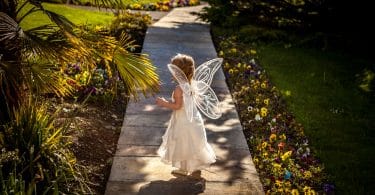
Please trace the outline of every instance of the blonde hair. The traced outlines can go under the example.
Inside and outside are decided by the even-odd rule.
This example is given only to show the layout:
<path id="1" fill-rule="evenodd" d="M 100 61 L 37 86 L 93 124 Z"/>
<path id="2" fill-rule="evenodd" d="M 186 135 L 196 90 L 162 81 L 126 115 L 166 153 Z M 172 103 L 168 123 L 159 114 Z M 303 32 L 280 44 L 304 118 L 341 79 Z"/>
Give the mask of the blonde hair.
<path id="1" fill-rule="evenodd" d="M 171 64 L 173 64 L 180 68 L 185 74 L 189 82 L 190 82 L 194 74 L 195 68 L 195 64 L 194 60 L 191 56 L 183 54 L 178 54 L 171 59 Z"/>

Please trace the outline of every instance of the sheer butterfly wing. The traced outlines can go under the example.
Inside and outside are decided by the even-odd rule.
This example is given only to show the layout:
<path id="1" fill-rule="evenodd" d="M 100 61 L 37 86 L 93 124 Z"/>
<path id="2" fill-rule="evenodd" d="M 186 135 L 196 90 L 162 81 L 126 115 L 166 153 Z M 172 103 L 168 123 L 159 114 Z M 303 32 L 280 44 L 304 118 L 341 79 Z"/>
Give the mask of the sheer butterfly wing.
<path id="1" fill-rule="evenodd" d="M 221 117 L 220 103 L 215 93 L 209 85 L 202 81 L 194 81 L 193 83 L 194 93 L 195 91 L 194 98 L 194 102 L 201 112 L 205 114 L 208 117 L 212 119 L 216 119 Z"/>
<path id="2" fill-rule="evenodd" d="M 220 67 L 223 61 L 223 59 L 221 58 L 217 58 L 210 60 L 200 65 L 196 70 L 194 76 L 194 80 L 199 81 L 201 81 L 207 84 L 207 86 L 210 86 L 212 82 L 213 77 L 216 72 Z"/>
<path id="3" fill-rule="evenodd" d="M 188 79 L 187 79 L 185 74 L 184 73 L 180 68 L 175 65 L 171 64 L 169 64 L 167 65 L 169 70 L 172 74 L 175 79 L 176 79 L 178 83 L 181 87 L 183 91 L 187 93 L 191 91 Z"/>
<path id="4" fill-rule="evenodd" d="M 186 76 L 182 70 L 178 67 L 172 64 L 168 64 L 168 68 L 169 70 L 172 74 L 179 84 L 183 92 L 184 105 L 187 117 L 190 120 L 188 121 L 192 121 L 194 113 L 194 110 L 196 110 L 193 100 L 193 93 L 190 85 Z"/>

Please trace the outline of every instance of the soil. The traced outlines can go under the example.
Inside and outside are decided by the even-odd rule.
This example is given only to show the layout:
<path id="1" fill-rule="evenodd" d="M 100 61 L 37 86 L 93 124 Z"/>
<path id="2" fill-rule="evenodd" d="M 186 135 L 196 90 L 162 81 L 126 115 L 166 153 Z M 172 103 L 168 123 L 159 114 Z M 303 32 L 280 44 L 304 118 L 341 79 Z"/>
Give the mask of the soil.
<path id="1" fill-rule="evenodd" d="M 125 98 L 119 98 L 108 105 L 100 103 L 102 101 L 93 101 L 86 104 L 86 106 L 78 104 L 71 100 L 65 100 L 58 103 L 55 101 L 51 101 L 55 108 L 61 107 L 60 113 L 58 116 L 58 120 L 63 120 L 65 121 L 71 119 L 69 134 L 73 139 L 72 150 L 76 157 L 78 164 L 83 165 L 88 177 L 90 185 L 93 191 L 93 194 L 104 194 L 107 182 L 111 169 L 112 163 L 121 129 L 126 108 L 126 102 Z"/>

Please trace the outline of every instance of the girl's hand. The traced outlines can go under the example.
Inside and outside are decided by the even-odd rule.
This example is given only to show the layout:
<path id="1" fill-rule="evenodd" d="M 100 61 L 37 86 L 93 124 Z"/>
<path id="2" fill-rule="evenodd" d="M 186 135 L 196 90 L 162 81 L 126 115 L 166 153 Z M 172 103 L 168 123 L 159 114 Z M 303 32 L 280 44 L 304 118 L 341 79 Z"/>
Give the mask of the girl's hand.
<path id="1" fill-rule="evenodd" d="M 159 106 L 163 106 L 167 101 L 162 97 L 157 97 L 156 100 L 156 104 Z"/>

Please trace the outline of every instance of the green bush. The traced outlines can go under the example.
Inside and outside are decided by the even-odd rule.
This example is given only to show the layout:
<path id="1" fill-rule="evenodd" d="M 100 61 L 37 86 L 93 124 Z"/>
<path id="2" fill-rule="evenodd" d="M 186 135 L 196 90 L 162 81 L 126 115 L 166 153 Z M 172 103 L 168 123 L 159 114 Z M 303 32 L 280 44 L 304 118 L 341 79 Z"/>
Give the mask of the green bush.
<path id="1" fill-rule="evenodd" d="M 84 179 L 82 172 L 75 163 L 76 161 L 74 155 L 68 148 L 70 143 L 66 135 L 67 125 L 57 125 L 55 119 L 47 111 L 46 106 L 39 106 L 34 103 L 29 102 L 21 106 L 13 112 L 12 120 L 8 123 L 0 127 L 0 144 L 1 152 L 0 165 L 1 169 L 0 178 L 0 190 L 1 194 L 43 194 L 72 193 L 76 191 L 85 192 L 89 191 Z"/>
<path id="2" fill-rule="evenodd" d="M 119 38 L 122 33 L 124 33 L 128 35 L 134 40 L 136 45 L 142 46 L 145 35 L 148 25 L 150 25 L 152 21 L 152 19 L 150 15 L 146 14 L 136 13 L 132 13 L 128 11 L 123 11 L 125 12 L 122 12 L 117 16 L 115 18 L 112 22 L 110 26 L 110 31 L 112 36 Z M 135 52 L 140 52 L 140 51 L 139 47 Z"/>
<path id="3" fill-rule="evenodd" d="M 248 43 L 259 42 L 263 42 L 267 43 L 274 42 L 279 42 L 286 41 L 290 38 L 290 34 L 288 34 L 284 31 L 273 29 L 264 28 L 251 25 L 242 26 L 238 34 L 239 38 L 242 42 Z"/>

